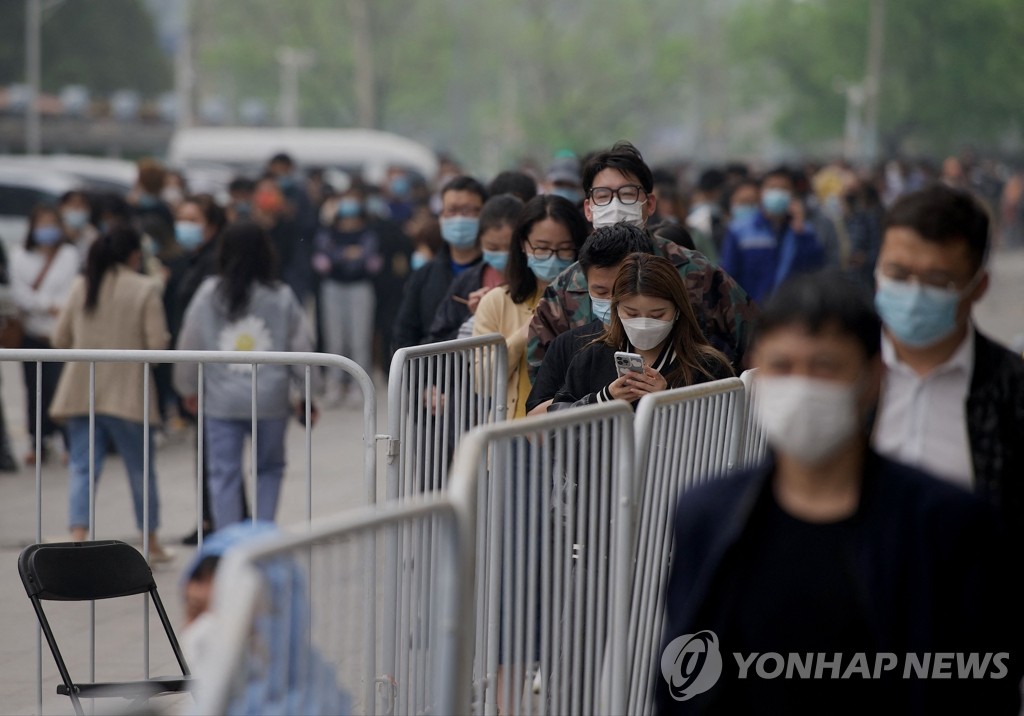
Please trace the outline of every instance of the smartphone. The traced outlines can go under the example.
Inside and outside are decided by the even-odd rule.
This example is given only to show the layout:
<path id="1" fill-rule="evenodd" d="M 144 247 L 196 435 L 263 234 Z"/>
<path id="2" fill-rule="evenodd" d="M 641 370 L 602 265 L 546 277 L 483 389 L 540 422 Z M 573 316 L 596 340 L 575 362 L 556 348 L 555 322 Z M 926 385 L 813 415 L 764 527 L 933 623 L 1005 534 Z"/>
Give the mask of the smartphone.
<path id="1" fill-rule="evenodd" d="M 638 354 L 620 351 L 617 351 L 614 355 L 617 373 L 620 377 L 630 372 L 637 373 L 643 373 L 644 369 L 644 362 L 642 357 Z"/>

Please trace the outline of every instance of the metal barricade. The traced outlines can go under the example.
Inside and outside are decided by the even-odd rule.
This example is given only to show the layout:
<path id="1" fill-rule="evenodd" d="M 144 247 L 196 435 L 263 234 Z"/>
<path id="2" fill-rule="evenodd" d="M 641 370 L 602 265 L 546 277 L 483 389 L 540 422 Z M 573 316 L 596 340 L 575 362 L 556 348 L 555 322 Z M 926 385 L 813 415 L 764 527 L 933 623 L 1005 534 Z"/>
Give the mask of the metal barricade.
<path id="1" fill-rule="evenodd" d="M 398 349 L 392 360 L 388 388 L 387 495 L 389 500 L 446 488 L 451 459 L 463 435 L 474 427 L 504 420 L 506 416 L 508 366 L 505 339 L 499 333 Z"/>
<path id="2" fill-rule="evenodd" d="M 733 468 L 741 468 L 755 465 L 766 459 L 768 452 L 767 438 L 756 417 L 757 393 L 756 389 L 755 370 L 751 369 L 744 372 L 740 377 L 745 389 L 745 402 L 742 435 L 737 445 L 735 457 L 732 463 Z"/>
<path id="3" fill-rule="evenodd" d="M 474 713 L 520 714 L 625 713 L 626 638 L 633 541 L 633 412 L 625 402 L 615 401 L 480 428 L 467 435 L 457 453 L 452 479 L 471 481 L 477 493 L 475 628 L 476 639 L 473 672 Z"/>
<path id="4" fill-rule="evenodd" d="M 636 416 L 637 476 L 638 505 L 635 573 L 632 590 L 628 644 L 630 675 L 629 704 L 626 712 L 639 715 L 652 713 L 652 680 L 659 667 L 664 593 L 673 544 L 673 520 L 679 495 L 687 489 L 728 471 L 741 436 L 744 396 L 744 383 L 736 377 L 644 396 L 638 404 Z"/>
<path id="5" fill-rule="evenodd" d="M 309 523 L 313 513 L 311 408 L 312 404 L 313 367 L 336 367 L 351 375 L 362 391 L 363 400 L 362 471 L 366 503 L 376 502 L 376 399 L 374 385 L 369 375 L 352 360 L 337 355 L 293 352 L 228 352 L 224 351 L 11 349 L 0 351 L 0 362 L 36 363 L 36 394 L 35 437 L 36 523 L 34 542 L 43 540 L 43 502 L 41 446 L 41 427 L 43 402 L 42 363 L 89 363 L 89 539 L 95 539 L 97 526 L 95 457 L 96 443 L 96 364 L 145 364 L 143 386 L 125 386 L 133 390 L 141 389 L 143 397 L 143 437 L 150 434 L 150 405 L 155 388 L 149 367 L 159 364 L 197 363 L 199 372 L 198 393 L 196 472 L 196 520 L 200 547 L 202 543 L 202 520 L 204 496 L 200 477 L 203 471 L 205 390 L 202 366 L 215 363 L 248 366 L 251 378 L 250 494 L 253 500 L 252 513 L 255 519 L 257 505 L 257 402 L 260 366 L 296 366 L 304 369 L 305 429 L 305 523 Z M 143 516 L 142 551 L 149 558 L 150 441 L 143 438 Z M 142 636 L 142 669 L 144 678 L 150 677 L 149 608 L 148 597 L 144 609 Z M 36 713 L 43 712 L 43 677 L 41 637 L 37 629 L 36 649 L 37 685 Z M 89 679 L 96 680 L 95 603 L 90 607 Z"/>
<path id="6" fill-rule="evenodd" d="M 459 498 L 457 493 L 355 510 L 312 526 L 307 533 L 271 537 L 229 553 L 217 574 L 214 601 L 216 632 L 208 662 L 198 664 L 204 679 L 199 683 L 198 713 L 214 715 L 226 713 L 334 714 L 339 713 L 449 714 L 468 713 L 472 634 L 461 622 L 472 599 L 473 535 L 472 501 Z M 376 597 L 382 587 L 372 566 L 379 545 L 394 538 L 407 543 L 427 528 L 434 534 L 430 572 L 422 572 L 418 596 L 430 595 L 429 601 L 409 600 L 401 614 L 390 614 Z M 403 625 L 402 633 L 409 637 L 399 646 L 399 658 L 408 666 L 393 683 L 379 681 L 378 647 L 384 623 L 398 619 Z M 422 550 L 411 552 L 417 560 L 427 556 Z M 375 586 L 368 594 L 364 587 L 365 581 Z"/>

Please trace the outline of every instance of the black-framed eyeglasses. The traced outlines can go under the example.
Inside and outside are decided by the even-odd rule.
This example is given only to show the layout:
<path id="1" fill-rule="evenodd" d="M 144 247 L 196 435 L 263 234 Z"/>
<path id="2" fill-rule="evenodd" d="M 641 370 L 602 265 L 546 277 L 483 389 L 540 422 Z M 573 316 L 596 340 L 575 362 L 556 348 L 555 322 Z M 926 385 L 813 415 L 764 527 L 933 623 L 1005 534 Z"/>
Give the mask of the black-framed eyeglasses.
<path id="1" fill-rule="evenodd" d="M 546 260 L 555 255 L 561 260 L 572 261 L 576 260 L 576 248 L 562 248 L 558 249 L 542 248 L 536 248 L 527 240 L 525 243 L 529 249 L 529 253 L 539 260 Z"/>
<path id="2" fill-rule="evenodd" d="M 608 205 L 612 201 L 613 197 L 617 197 L 622 204 L 631 205 L 646 198 L 647 193 L 640 185 L 625 185 L 617 189 L 613 189 L 606 187 L 595 187 L 590 190 L 589 197 L 592 203 L 598 206 Z"/>

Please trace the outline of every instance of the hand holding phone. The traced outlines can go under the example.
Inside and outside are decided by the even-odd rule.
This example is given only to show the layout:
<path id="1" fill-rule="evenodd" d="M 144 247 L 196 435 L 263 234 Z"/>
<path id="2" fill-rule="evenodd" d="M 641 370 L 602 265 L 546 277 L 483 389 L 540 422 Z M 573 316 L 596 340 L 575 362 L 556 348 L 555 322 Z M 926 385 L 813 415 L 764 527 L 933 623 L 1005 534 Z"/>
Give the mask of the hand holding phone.
<path id="1" fill-rule="evenodd" d="M 614 355 L 617 373 L 620 377 L 630 373 L 643 373 L 644 369 L 644 362 L 642 357 L 638 354 L 621 351 L 617 351 Z"/>

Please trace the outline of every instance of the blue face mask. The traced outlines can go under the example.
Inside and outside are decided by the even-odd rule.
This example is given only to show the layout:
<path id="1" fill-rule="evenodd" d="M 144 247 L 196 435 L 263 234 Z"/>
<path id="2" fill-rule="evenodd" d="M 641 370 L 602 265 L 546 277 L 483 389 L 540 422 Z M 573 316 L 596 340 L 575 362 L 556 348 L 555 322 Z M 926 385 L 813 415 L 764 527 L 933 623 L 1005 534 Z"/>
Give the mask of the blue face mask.
<path id="1" fill-rule="evenodd" d="M 962 294 L 956 291 L 921 285 L 915 282 L 899 281 L 878 275 L 875 305 L 884 324 L 896 340 L 909 346 L 920 348 L 932 345 L 951 335 L 956 328 L 956 314 Z M 970 290 L 970 284 L 965 292 Z"/>
<path id="2" fill-rule="evenodd" d="M 590 295 L 592 310 L 594 315 L 606 325 L 610 324 L 611 312 L 611 299 L 605 298 L 598 298 Z"/>
<path id="3" fill-rule="evenodd" d="M 731 211 L 732 220 L 736 222 L 748 223 L 753 221 L 757 216 L 759 212 L 758 206 L 754 205 L 745 204 L 734 206 Z"/>
<path id="4" fill-rule="evenodd" d="M 393 178 L 389 184 L 389 189 L 392 195 L 399 199 L 405 199 L 409 194 L 411 187 L 409 179 L 404 176 L 398 176 Z"/>
<path id="5" fill-rule="evenodd" d="M 483 253 L 483 261 L 499 272 L 504 272 L 506 268 L 509 254 L 509 251 L 492 251 L 484 250 Z"/>
<path id="6" fill-rule="evenodd" d="M 452 248 L 469 248 L 475 244 L 479 228 L 479 218 L 457 216 L 441 219 L 441 231 L 442 237 Z"/>
<path id="7" fill-rule="evenodd" d="M 44 226 L 33 229 L 33 240 L 37 245 L 49 247 L 55 245 L 61 241 L 63 233 L 60 227 L 56 226 Z"/>
<path id="8" fill-rule="evenodd" d="M 762 205 L 766 213 L 771 215 L 778 216 L 785 214 L 789 207 L 792 198 L 791 193 L 787 190 L 775 188 L 769 188 L 762 191 Z"/>
<path id="9" fill-rule="evenodd" d="M 188 251 L 194 250 L 203 242 L 203 228 L 199 223 L 190 221 L 179 221 L 175 223 L 175 238 L 180 247 Z"/>
<path id="10" fill-rule="evenodd" d="M 354 218 L 360 216 L 363 210 L 362 204 L 359 200 L 350 198 L 344 198 L 339 202 L 336 215 L 340 218 Z"/>
<path id="11" fill-rule="evenodd" d="M 540 259 L 528 254 L 527 257 L 527 264 L 530 269 L 538 279 L 546 283 L 550 283 L 563 271 L 571 265 L 574 261 L 561 259 L 555 254 L 545 259 Z"/>
<path id="12" fill-rule="evenodd" d="M 89 215 L 88 211 L 80 209 L 68 209 L 62 212 L 63 222 L 70 228 L 76 231 L 85 227 L 89 219 Z"/>
<path id="13" fill-rule="evenodd" d="M 428 258 L 424 255 L 417 252 L 413 253 L 410 259 L 410 266 L 413 271 L 417 270 L 422 267 L 428 263 Z"/>

